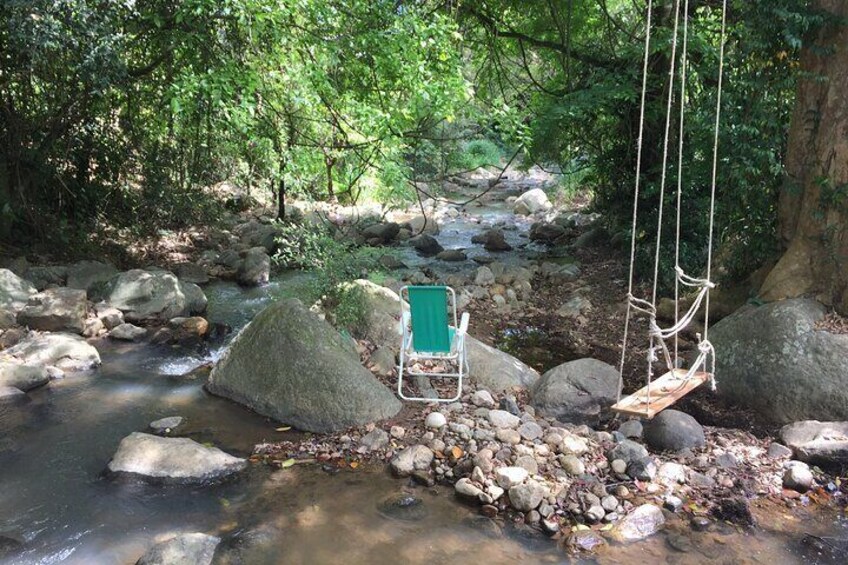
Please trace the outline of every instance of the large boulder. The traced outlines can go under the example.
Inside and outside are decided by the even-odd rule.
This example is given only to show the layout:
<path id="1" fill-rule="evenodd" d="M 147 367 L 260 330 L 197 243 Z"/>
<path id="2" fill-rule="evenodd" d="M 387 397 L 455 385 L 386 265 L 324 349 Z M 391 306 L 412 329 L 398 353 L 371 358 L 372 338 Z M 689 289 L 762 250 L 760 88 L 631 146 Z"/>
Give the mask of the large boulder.
<path id="1" fill-rule="evenodd" d="M 435 238 L 430 235 L 424 233 L 414 237 L 409 240 L 409 244 L 413 246 L 420 255 L 429 257 L 430 256 L 434 256 L 443 251 L 444 249 Z"/>
<path id="2" fill-rule="evenodd" d="M 644 425 L 643 434 L 646 442 L 653 450 L 674 452 L 705 446 L 705 435 L 703 427 L 691 415 L 675 410 L 665 410 Z"/>
<path id="3" fill-rule="evenodd" d="M 479 385 L 493 392 L 500 392 L 517 388 L 524 389 L 530 388 L 539 378 L 538 372 L 518 359 L 493 347 L 489 346 L 470 336 L 466 336 L 469 368 L 469 378 Z"/>
<path id="4" fill-rule="evenodd" d="M 531 215 L 551 209 L 552 205 L 549 200 L 546 193 L 541 188 L 535 188 L 524 193 L 513 203 L 513 213 L 520 215 Z"/>
<path id="5" fill-rule="evenodd" d="M 220 542 L 220 538 L 202 533 L 188 533 L 179 535 L 156 544 L 149 549 L 136 563 L 136 565 L 208 565 L 212 563 L 215 551 Z"/>
<path id="6" fill-rule="evenodd" d="M 64 266 L 34 266 L 28 268 L 23 277 L 29 281 L 40 291 L 52 286 L 64 286 L 67 279 L 68 268 Z"/>
<path id="7" fill-rule="evenodd" d="M 28 281 L 18 276 L 9 269 L 0 269 L 0 310 L 4 310 L 16 313 L 25 307 L 28 302 L 29 298 L 37 293 L 36 288 Z"/>
<path id="8" fill-rule="evenodd" d="M 238 283 L 244 286 L 260 286 L 269 282 L 271 266 L 271 260 L 264 247 L 255 247 L 248 250 L 238 268 L 236 276 Z"/>
<path id="9" fill-rule="evenodd" d="M 390 348 L 396 352 L 400 349 L 401 332 L 400 327 L 401 300 L 397 293 L 388 288 L 376 284 L 364 279 L 359 279 L 352 282 L 342 284 L 341 292 L 346 293 L 350 292 L 355 293 L 362 302 L 364 317 L 358 325 L 355 332 L 355 337 L 369 340 L 376 345 Z M 321 307 L 329 321 L 338 327 L 336 307 L 325 308 L 322 303 Z M 404 310 L 408 312 L 408 305 L 404 303 Z"/>
<path id="10" fill-rule="evenodd" d="M 207 447 L 188 438 L 169 438 L 138 432 L 134 432 L 121 441 L 116 452 L 108 465 L 108 472 L 118 475 L 127 475 L 155 482 L 161 482 L 185 484 L 201 484 L 222 479 L 247 467 L 247 460 L 230 455 L 214 447 Z"/>
<path id="11" fill-rule="evenodd" d="M 809 463 L 830 466 L 848 465 L 848 422 L 822 422 L 815 420 L 808 420 L 794 423 L 783 427 L 780 432 L 781 441 L 792 450 L 795 458 Z"/>
<path id="12" fill-rule="evenodd" d="M 117 269 L 112 265 L 107 263 L 95 261 L 81 261 L 72 265 L 67 268 L 67 286 L 71 288 L 85 290 L 90 294 L 99 294 L 99 290 L 118 273 Z"/>
<path id="13" fill-rule="evenodd" d="M 80 336 L 66 333 L 49 333 L 30 337 L 3 352 L 9 356 L 24 364 L 45 365 L 52 365 L 64 370 L 74 371 L 91 369 L 100 365 L 101 361 L 97 350 Z"/>
<path id="14" fill-rule="evenodd" d="M 105 296 L 108 303 L 122 311 L 127 321 L 141 321 L 153 319 L 167 320 L 176 317 L 202 313 L 206 305 L 206 299 L 199 287 L 191 283 L 181 283 L 174 274 L 166 271 L 133 269 L 119 274 L 108 283 Z"/>
<path id="15" fill-rule="evenodd" d="M 263 224 L 252 220 L 244 224 L 237 226 L 234 230 L 244 244 L 250 247 L 263 247 L 267 253 L 272 254 L 277 250 L 278 246 L 277 239 L 279 235 L 279 228 L 272 224 Z"/>
<path id="16" fill-rule="evenodd" d="M 402 226 L 394 222 L 383 222 L 369 226 L 362 230 L 361 235 L 368 241 L 383 244 L 389 243 L 397 237 Z"/>
<path id="17" fill-rule="evenodd" d="M 239 333 L 211 372 L 207 386 L 210 392 L 239 402 L 264 415 L 308 431 L 329 432 L 394 416 L 402 407 L 397 398 L 363 366 L 351 343 L 340 335 L 330 324 L 306 308 L 296 298 L 273 303 L 257 315 L 254 320 Z"/>
<path id="18" fill-rule="evenodd" d="M 717 352 L 718 392 L 735 402 L 755 410 L 768 420 L 781 423 L 807 419 L 848 420 L 848 388 L 846 378 L 848 374 L 848 335 L 839 335 L 816 329 L 816 325 L 826 314 L 825 307 L 811 299 L 793 299 L 756 307 L 745 307 L 712 327 L 708 335 Z"/>
<path id="19" fill-rule="evenodd" d="M 23 391 L 27 391 L 45 384 L 49 381 L 49 373 L 45 368 L 40 366 L 15 363 L 4 361 L 0 361 L 0 386 L 7 387 L 13 387 Z"/>
<path id="20" fill-rule="evenodd" d="M 586 358 L 565 363 L 546 372 L 531 390 L 532 402 L 539 412 L 549 417 L 553 417 L 562 422 L 595 425 L 609 415 L 609 407 L 615 403 L 618 389 L 619 371 L 610 365 L 596 359 Z"/>
<path id="21" fill-rule="evenodd" d="M 87 314 L 87 308 L 86 291 L 63 287 L 46 290 L 31 297 L 27 305 L 17 314 L 17 320 L 19 324 L 36 330 L 58 332 L 65 331 L 82 334 L 85 328 L 85 321 Z"/>

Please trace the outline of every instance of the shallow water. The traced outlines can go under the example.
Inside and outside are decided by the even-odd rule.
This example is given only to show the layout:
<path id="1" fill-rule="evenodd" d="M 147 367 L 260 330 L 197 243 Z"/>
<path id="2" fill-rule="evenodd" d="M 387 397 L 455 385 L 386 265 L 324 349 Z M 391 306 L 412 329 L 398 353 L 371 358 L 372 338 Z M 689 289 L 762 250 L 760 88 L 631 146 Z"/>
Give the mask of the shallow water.
<path id="1" fill-rule="evenodd" d="M 202 351 L 114 343 L 106 340 L 98 344 L 104 364 L 97 372 L 72 375 L 30 393 L 31 402 L 21 407 L 0 407 L 0 533 L 24 541 L 25 551 L 5 563 L 17 563 L 132 564 L 154 541 L 179 532 L 199 531 L 222 535 L 231 562 L 256 563 L 571 563 L 559 545 L 522 526 L 503 525 L 478 516 L 475 510 L 456 501 L 449 487 L 423 488 L 390 477 L 383 468 L 348 470 L 331 475 L 312 465 L 276 471 L 256 464 L 235 481 L 207 487 L 153 486 L 104 478 L 101 474 L 121 439 L 133 431 L 145 430 L 150 420 L 178 414 L 186 417 L 185 434 L 199 441 L 212 443 L 233 454 L 248 455 L 256 443 L 285 437 L 274 430 L 277 424 L 203 391 L 202 380 L 178 377 L 219 355 L 224 342 Z M 808 563 L 818 561 L 798 544 L 802 532 L 839 536 L 843 530 L 832 515 L 819 512 L 800 518 L 772 514 L 760 530 L 750 531 L 723 528 L 714 533 L 692 534 L 685 525 L 672 523 L 667 533 L 638 544 L 609 548 L 586 563 L 630 563 L 641 561 L 679 563 Z M 309 279 L 301 275 L 289 275 L 262 289 L 245 290 L 225 282 L 207 286 L 210 320 L 239 328 L 274 298 L 301 295 Z M 395 508 L 391 501 L 410 495 L 419 500 L 412 507 Z"/>

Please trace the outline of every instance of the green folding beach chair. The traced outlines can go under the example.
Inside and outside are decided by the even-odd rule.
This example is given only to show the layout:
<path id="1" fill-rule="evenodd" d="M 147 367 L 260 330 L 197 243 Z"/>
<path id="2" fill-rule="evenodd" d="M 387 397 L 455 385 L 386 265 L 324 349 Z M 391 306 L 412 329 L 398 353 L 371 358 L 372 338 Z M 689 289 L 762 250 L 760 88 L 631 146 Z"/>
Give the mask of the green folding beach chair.
<path id="1" fill-rule="evenodd" d="M 469 321 L 469 313 L 463 313 L 459 325 L 457 325 L 456 295 L 452 288 L 444 286 L 405 286 L 399 291 L 402 299 L 401 323 L 402 342 L 399 360 L 398 394 L 402 399 L 431 402 L 454 402 L 460 398 L 462 391 L 462 378 L 468 374 L 468 364 L 465 342 Z M 419 376 L 443 378 L 455 378 L 457 382 L 457 391 L 454 397 L 446 398 L 406 397 L 403 391 L 404 374 L 411 376 Z M 410 365 L 418 361 L 444 361 L 450 366 L 456 364 L 456 372 L 421 372 L 410 369 Z M 409 310 L 404 310 L 403 303 L 404 298 L 409 302 Z M 449 317 L 452 313 L 453 324 L 449 324 Z"/>

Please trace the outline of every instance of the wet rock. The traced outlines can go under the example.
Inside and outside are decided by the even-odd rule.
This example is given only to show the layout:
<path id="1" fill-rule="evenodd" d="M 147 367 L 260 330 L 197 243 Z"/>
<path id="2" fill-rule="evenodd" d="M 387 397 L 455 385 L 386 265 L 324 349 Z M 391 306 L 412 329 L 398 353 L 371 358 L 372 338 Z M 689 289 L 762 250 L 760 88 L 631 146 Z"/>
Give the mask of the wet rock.
<path id="1" fill-rule="evenodd" d="M 169 320 L 168 324 L 173 333 L 171 339 L 177 343 L 195 343 L 202 340 L 209 334 L 210 328 L 210 323 L 204 318 L 197 315 L 192 317 L 180 317 Z"/>
<path id="2" fill-rule="evenodd" d="M 422 499 L 408 494 L 399 494 L 388 497 L 378 504 L 377 508 L 379 513 L 386 518 L 410 522 L 419 521 L 427 517 L 428 513 L 427 508 Z"/>
<path id="3" fill-rule="evenodd" d="M 18 540 L 0 534 L 0 559 L 12 557 L 21 552 L 24 548 L 23 543 Z"/>
<path id="4" fill-rule="evenodd" d="M 447 423 L 447 419 L 442 413 L 438 412 L 432 412 L 425 418 L 425 427 L 433 429 L 438 429 L 444 427 Z"/>
<path id="5" fill-rule="evenodd" d="M 217 448 L 204 446 L 188 438 L 167 438 L 135 431 L 121 441 L 115 454 L 108 465 L 108 470 L 114 474 L 134 476 L 155 482 L 173 482 L 183 484 L 200 484 L 222 479 L 244 469 L 248 465 L 246 460 L 229 455 Z"/>
<path id="6" fill-rule="evenodd" d="M 421 234 L 410 239 L 409 244 L 421 255 L 426 257 L 435 256 L 444 250 L 444 249 L 435 238 L 427 234 Z"/>
<path id="7" fill-rule="evenodd" d="M 533 385 L 539 378 L 539 373 L 518 359 L 504 352 L 485 344 L 467 335 L 466 340 L 470 370 L 469 375 L 471 380 L 493 392 L 500 392 L 517 388 L 525 389 Z"/>
<path id="8" fill-rule="evenodd" d="M 509 488 L 509 497 L 512 507 L 523 512 L 528 512 L 537 508 L 546 494 L 546 489 L 536 481 L 528 480 L 527 482 Z"/>
<path id="9" fill-rule="evenodd" d="M 18 276 L 9 269 L 0 269 L 0 309 L 15 314 L 26 306 L 30 297 L 37 293 L 37 289 L 28 281 Z"/>
<path id="10" fill-rule="evenodd" d="M 215 550 L 220 542 L 219 538 L 201 533 L 182 534 L 153 546 L 137 561 L 136 565 L 208 565 L 212 563 Z"/>
<path id="11" fill-rule="evenodd" d="M 44 385 L 48 383 L 50 379 L 49 373 L 44 367 L 36 365 L 29 365 L 3 361 L 0 361 L 0 386 L 15 388 L 25 392 Z"/>
<path id="12" fill-rule="evenodd" d="M 487 417 L 491 425 L 498 428 L 516 429 L 521 423 L 520 418 L 502 410 L 489 410 Z"/>
<path id="13" fill-rule="evenodd" d="M 181 425 L 184 420 L 181 416 L 172 416 L 163 418 L 150 422 L 149 427 L 153 432 L 161 434 L 169 433 Z"/>
<path id="14" fill-rule="evenodd" d="M 508 243 L 502 230 L 498 229 L 489 229 L 482 233 L 472 237 L 472 243 L 481 244 L 483 245 L 485 250 L 492 252 L 512 251 L 512 246 Z M 475 258 L 476 260 L 480 258 Z"/>
<path id="15" fill-rule="evenodd" d="M 712 523 L 709 518 L 702 516 L 693 516 L 690 520 L 690 527 L 695 531 L 701 532 L 706 531 L 711 527 Z"/>
<path id="16" fill-rule="evenodd" d="M 790 448 L 797 459 L 813 464 L 826 465 L 843 465 L 848 464 L 848 422 L 842 421 L 822 422 L 815 420 L 808 420 L 791 424 L 783 427 L 780 432 L 781 440 Z"/>
<path id="17" fill-rule="evenodd" d="M 522 484 L 527 479 L 529 475 L 528 471 L 521 467 L 514 466 L 510 467 L 502 467 L 495 470 L 495 478 L 499 486 L 504 489 L 510 489 L 515 486 Z"/>
<path id="18" fill-rule="evenodd" d="M 112 329 L 109 335 L 110 338 L 123 341 L 138 341 L 144 338 L 147 334 L 147 330 L 129 323 L 124 323 Z"/>
<path id="19" fill-rule="evenodd" d="M 75 289 L 85 290 L 90 296 L 95 295 L 99 296 L 103 288 L 118 272 L 114 266 L 108 263 L 93 261 L 81 261 L 68 267 L 67 272 L 67 287 Z"/>
<path id="20" fill-rule="evenodd" d="M 507 428 L 501 428 L 496 431 L 496 437 L 498 440 L 506 445 L 518 445 L 521 441 L 521 437 L 520 433 L 516 430 Z"/>
<path id="21" fill-rule="evenodd" d="M 609 407 L 615 403 L 618 390 L 619 371 L 613 367 L 596 359 L 582 359 L 565 363 L 545 373 L 531 389 L 532 404 L 540 414 L 570 423 L 595 425 L 609 416 Z"/>
<path id="22" fill-rule="evenodd" d="M 602 521 L 606 513 L 603 507 L 599 504 L 592 504 L 583 514 L 587 521 L 591 523 L 596 523 Z"/>
<path id="23" fill-rule="evenodd" d="M 382 449 L 388 445 L 390 440 L 388 433 L 379 428 L 376 428 L 364 436 L 360 439 L 360 444 L 373 451 Z"/>
<path id="24" fill-rule="evenodd" d="M 556 223 L 537 222 L 532 225 L 529 234 L 530 241 L 536 241 L 544 243 L 552 243 L 566 234 L 566 229 L 560 225 Z"/>
<path id="25" fill-rule="evenodd" d="M 549 210 L 552 206 L 545 192 L 541 188 L 536 188 L 527 191 L 518 197 L 513 206 L 513 212 L 518 215 L 531 215 Z"/>
<path id="26" fill-rule="evenodd" d="M 607 542 L 601 535 L 593 530 L 585 529 L 587 530 L 578 530 L 570 534 L 566 542 L 568 549 L 573 552 L 579 552 L 592 553 L 605 546 Z"/>
<path id="27" fill-rule="evenodd" d="M 672 512 L 676 512 L 682 508 L 683 504 L 683 500 L 676 496 L 668 494 L 663 499 L 663 507 Z"/>
<path id="28" fill-rule="evenodd" d="M 344 338 L 328 323 L 293 298 L 276 302 L 265 308 L 233 340 L 210 374 L 207 389 L 214 394 L 226 397 L 246 405 L 259 413 L 308 431 L 328 432 L 392 417 L 401 409 L 398 399 L 364 367 L 349 340 Z"/>
<path id="29" fill-rule="evenodd" d="M 247 251 L 237 270 L 236 277 L 237 282 L 243 286 L 260 286 L 268 283 L 270 276 L 271 264 L 271 260 L 264 247 L 254 247 Z"/>
<path id="30" fill-rule="evenodd" d="M 15 387 L 0 385 L 0 405 L 7 404 L 17 404 L 26 401 L 27 397 L 23 391 Z"/>
<path id="31" fill-rule="evenodd" d="M 199 287 L 190 283 L 181 283 L 176 276 L 168 271 L 135 269 L 118 274 L 107 285 L 104 292 L 107 302 L 122 311 L 126 320 L 131 322 L 155 319 L 168 320 L 172 318 L 202 313 L 206 306 L 206 299 Z"/>
<path id="32" fill-rule="evenodd" d="M 415 471 L 429 470 L 434 457 L 434 452 L 424 445 L 415 445 L 410 447 L 405 448 L 392 458 L 390 465 L 391 469 L 396 475 L 401 477 L 410 475 Z"/>
<path id="33" fill-rule="evenodd" d="M 643 504 L 620 520 L 613 528 L 610 532 L 610 537 L 619 542 L 630 542 L 642 540 L 656 533 L 662 529 L 665 523 L 665 519 L 661 509 L 656 506 L 649 504 Z"/>
<path id="34" fill-rule="evenodd" d="M 713 508 L 713 514 L 719 519 L 735 524 L 745 526 L 754 526 L 756 522 L 750 510 L 747 499 L 741 497 L 734 497 L 720 500 L 715 508 Z"/>
<path id="35" fill-rule="evenodd" d="M 96 349 L 79 336 L 65 333 L 51 333 L 29 337 L 16 345 L 4 351 L 4 354 L 16 358 L 20 363 L 47 366 L 52 365 L 66 371 L 77 371 L 86 370 L 99 366 L 101 362 L 100 357 Z"/>
<path id="36" fill-rule="evenodd" d="M 651 448 L 660 451 L 667 451 L 676 452 L 689 448 L 702 447 L 705 443 L 705 436 L 703 428 L 692 416 L 676 410 L 664 410 L 644 426 L 644 439 Z"/>
<path id="37" fill-rule="evenodd" d="M 95 306 L 95 311 L 97 316 L 101 321 L 106 329 L 110 330 L 124 323 L 123 313 L 119 310 L 105 303 L 100 303 Z"/>
<path id="38" fill-rule="evenodd" d="M 448 262 L 459 262 L 467 260 L 467 256 L 465 252 L 461 249 L 448 249 L 440 252 L 436 255 L 436 259 Z"/>
<path id="39" fill-rule="evenodd" d="M 814 480 L 813 474 L 807 464 L 799 461 L 791 461 L 786 464 L 786 468 L 783 477 L 783 487 L 803 493 L 808 491 L 812 487 Z"/>

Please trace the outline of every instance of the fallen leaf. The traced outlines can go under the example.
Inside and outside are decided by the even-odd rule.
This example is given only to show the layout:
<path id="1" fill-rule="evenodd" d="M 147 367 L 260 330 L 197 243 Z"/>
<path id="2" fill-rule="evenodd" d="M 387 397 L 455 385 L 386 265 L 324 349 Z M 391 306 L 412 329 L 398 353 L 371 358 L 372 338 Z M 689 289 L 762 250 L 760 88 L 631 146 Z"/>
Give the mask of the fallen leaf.
<path id="1" fill-rule="evenodd" d="M 280 432 L 285 432 L 291 430 L 291 426 L 285 426 L 277 428 L 276 429 L 275 431 Z"/>
<path id="2" fill-rule="evenodd" d="M 352 461 L 349 465 L 352 469 L 356 469 L 359 465 L 359 462 L 357 461 Z"/>
<path id="3" fill-rule="evenodd" d="M 295 459 L 291 458 L 288 459 L 280 463 L 281 468 L 287 468 L 292 467 L 295 463 Z"/>
<path id="4" fill-rule="evenodd" d="M 450 451 L 451 457 L 456 460 L 460 458 L 463 454 L 464 453 L 462 449 L 461 448 L 457 446 L 453 446 Z"/>

